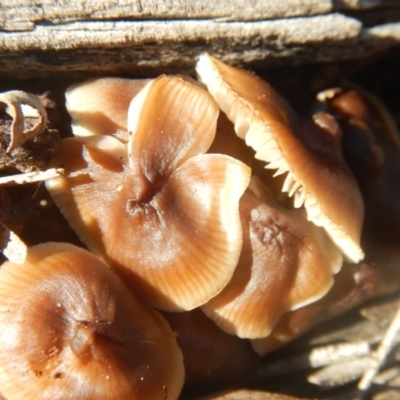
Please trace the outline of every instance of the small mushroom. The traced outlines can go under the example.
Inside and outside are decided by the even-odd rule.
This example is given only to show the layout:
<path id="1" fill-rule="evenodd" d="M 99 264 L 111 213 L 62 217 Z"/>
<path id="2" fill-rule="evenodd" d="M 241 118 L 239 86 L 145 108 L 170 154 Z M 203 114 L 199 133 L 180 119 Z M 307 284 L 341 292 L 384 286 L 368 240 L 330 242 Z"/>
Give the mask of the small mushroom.
<path id="1" fill-rule="evenodd" d="M 177 399 L 183 385 L 184 373 L 182 356 L 171 329 L 161 315 L 138 299 L 106 265 L 86 250 L 70 244 L 50 242 L 29 248 L 25 263 L 21 265 L 8 261 L 3 264 L 0 270 L 0 389 L 7 400 L 102 399 Z"/>
<path id="2" fill-rule="evenodd" d="M 100 78 L 98 79 L 91 79 L 81 83 L 70 86 L 67 90 L 65 95 L 66 99 L 66 107 L 72 119 L 72 130 L 75 135 L 80 136 L 101 135 L 114 134 L 128 141 L 127 128 L 127 114 L 130 103 L 132 99 L 149 81 L 149 79 L 142 79 L 106 78 Z"/>
<path id="3" fill-rule="evenodd" d="M 304 205 L 309 220 L 324 228 L 349 261 L 358 262 L 364 255 L 360 247 L 360 237 L 363 218 L 363 202 L 355 180 L 339 152 L 340 134 L 331 117 L 320 115 L 305 124 L 282 98 L 265 82 L 251 73 L 224 64 L 208 55 L 202 55 L 199 60 L 196 69 L 201 81 L 207 85 L 208 89 L 221 108 L 235 125 L 236 134 L 257 152 L 255 157 L 266 162 L 266 168 L 276 170 L 276 175 L 286 174 L 283 190 L 293 197 L 295 208 Z"/>
<path id="4" fill-rule="evenodd" d="M 66 177 L 48 181 L 47 186 L 59 207 L 83 241 L 94 252 L 102 257 L 153 306 L 170 311 L 188 310 L 203 304 L 221 290 L 231 278 L 238 261 L 242 245 L 242 232 L 239 213 L 239 200 L 250 180 L 250 169 L 238 160 L 219 154 L 204 154 L 214 139 L 218 107 L 206 90 L 181 79 L 162 76 L 147 84 L 132 100 L 128 114 L 129 143 L 125 145 L 114 137 L 97 135 L 89 140 L 71 139 L 64 141 L 60 155 L 55 163 L 65 165 Z"/>
<path id="5" fill-rule="evenodd" d="M 326 294 L 333 284 L 333 275 L 339 271 L 342 265 L 342 255 L 322 228 L 316 226 L 307 220 L 304 209 L 284 209 L 258 178 L 253 177 L 250 186 L 241 199 L 240 208 L 244 239 L 242 252 L 238 265 L 232 278 L 225 288 L 202 307 L 205 313 L 227 332 L 243 338 L 262 338 L 268 336 L 283 314 L 314 302 Z"/>
<path id="6" fill-rule="evenodd" d="M 366 213 L 362 237 L 363 245 L 366 250 L 367 261 L 372 262 L 382 257 L 381 253 L 392 254 L 396 256 L 400 243 L 400 207 L 399 203 L 400 193 L 400 134 L 392 117 L 378 98 L 363 89 L 351 87 L 341 89 L 329 90 L 319 96 L 324 102 L 326 108 L 336 116 L 341 125 L 344 134 L 343 143 L 344 154 L 356 177 L 364 200 Z"/>

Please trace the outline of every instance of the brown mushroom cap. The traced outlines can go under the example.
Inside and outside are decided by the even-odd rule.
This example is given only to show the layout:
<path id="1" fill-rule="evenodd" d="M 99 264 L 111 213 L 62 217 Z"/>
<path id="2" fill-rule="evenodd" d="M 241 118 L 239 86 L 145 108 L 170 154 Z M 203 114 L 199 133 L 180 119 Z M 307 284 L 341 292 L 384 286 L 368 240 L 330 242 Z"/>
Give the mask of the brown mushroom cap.
<path id="1" fill-rule="evenodd" d="M 299 119 L 291 108 L 269 85 L 251 73 L 226 65 L 207 55 L 201 56 L 196 68 L 201 80 L 207 85 L 208 89 L 230 120 L 234 122 L 237 135 L 256 151 L 256 157 L 266 162 L 266 168 L 277 170 L 277 174 L 287 173 L 284 190 L 294 197 L 296 207 L 305 206 L 309 220 L 323 227 L 349 260 L 357 262 L 364 257 L 359 244 L 363 217 L 363 203 L 355 179 L 339 155 L 333 159 L 326 156 L 325 152 L 318 153 L 315 149 L 307 147 L 297 135 L 296 125 Z"/>
<path id="2" fill-rule="evenodd" d="M 222 291 L 203 306 L 202 310 L 223 329 L 242 338 L 262 338 L 268 336 L 282 315 L 290 310 L 294 310 L 316 301 L 327 293 L 333 284 L 333 275 L 339 271 L 342 265 L 341 253 L 329 238 L 324 230 L 307 221 L 304 209 L 286 209 L 279 205 L 257 178 L 253 177 L 250 187 L 243 196 L 240 203 L 240 209 L 244 235 L 242 254 L 232 279 Z"/>
<path id="3" fill-rule="evenodd" d="M 135 97 L 130 106 L 128 125 L 131 138 L 127 146 L 129 157 L 128 161 L 97 147 L 93 141 L 84 144 L 72 139 L 64 141 L 60 156 L 54 163 L 65 165 L 67 176 L 47 182 L 49 190 L 62 211 L 81 238 L 95 252 L 105 258 L 128 283 L 134 286 L 149 303 L 159 308 L 174 311 L 194 308 L 206 302 L 223 288 L 232 276 L 240 255 L 242 244 L 242 232 L 239 213 L 239 200 L 250 180 L 250 169 L 239 161 L 223 155 L 205 154 L 214 137 L 218 110 L 216 103 L 204 89 L 178 78 L 160 77 L 150 83 Z M 109 135 L 108 141 L 118 141 Z M 102 140 L 100 135 L 94 140 Z"/>
<path id="4" fill-rule="evenodd" d="M 342 314 L 374 297 L 389 294 L 399 289 L 400 283 L 400 272 L 398 268 L 400 257 L 400 250 L 396 249 L 396 252 L 391 252 L 386 248 L 369 262 L 364 261 L 358 264 L 348 264 L 335 277 L 335 282 L 328 294 L 316 302 L 294 311 L 289 312 L 283 316 L 268 337 L 250 341 L 255 351 L 262 356 L 283 346 L 309 331 L 309 330 L 322 322 Z"/>
<path id="5" fill-rule="evenodd" d="M 101 78 L 97 79 L 91 79 L 81 83 L 70 86 L 67 90 L 65 95 L 66 99 L 66 107 L 72 119 L 72 129 L 74 134 L 80 136 L 114 134 L 118 134 L 127 140 L 127 113 L 129 105 L 132 99 L 149 81 L 149 79 L 142 79 L 106 78 Z"/>
<path id="6" fill-rule="evenodd" d="M 133 295 L 107 266 L 86 250 L 64 243 L 46 243 L 29 248 L 27 260 L 22 266 L 6 261 L 0 271 L 0 377 L 1 392 L 8 400 L 101 399 L 177 399 L 182 388 L 184 376 L 182 356 L 171 329 L 163 318 Z"/>
<path id="7" fill-rule="evenodd" d="M 344 134 L 343 146 L 345 155 L 359 183 L 364 200 L 366 213 L 363 231 L 363 240 L 368 260 L 372 253 L 377 253 L 379 258 L 381 252 L 393 253 L 393 249 L 398 249 L 400 242 L 400 208 L 399 204 L 400 192 L 400 134 L 393 119 L 382 103 L 374 95 L 359 88 L 344 88 L 329 91 L 322 93 L 325 106 L 329 111 L 335 113 L 340 121 Z"/>

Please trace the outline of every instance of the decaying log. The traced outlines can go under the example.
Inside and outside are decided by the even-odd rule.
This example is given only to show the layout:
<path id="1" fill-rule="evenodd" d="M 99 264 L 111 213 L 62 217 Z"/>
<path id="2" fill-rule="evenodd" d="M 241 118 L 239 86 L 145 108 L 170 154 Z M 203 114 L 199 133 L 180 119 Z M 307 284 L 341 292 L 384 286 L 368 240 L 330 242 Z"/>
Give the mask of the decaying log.
<path id="1" fill-rule="evenodd" d="M 363 57 L 386 49 L 400 43 L 400 4 L 392 0 L 262 0 L 247 1 L 233 0 L 192 2 L 181 0 L 140 0 L 67 1 L 45 0 L 39 2 L 2 0 L 0 12 L 0 71 L 4 76 L 25 77 L 43 75 L 50 73 L 80 71 L 150 75 L 162 72 L 191 72 L 198 54 L 206 51 L 216 55 L 224 61 L 240 65 L 256 64 L 266 66 L 340 60 Z"/>

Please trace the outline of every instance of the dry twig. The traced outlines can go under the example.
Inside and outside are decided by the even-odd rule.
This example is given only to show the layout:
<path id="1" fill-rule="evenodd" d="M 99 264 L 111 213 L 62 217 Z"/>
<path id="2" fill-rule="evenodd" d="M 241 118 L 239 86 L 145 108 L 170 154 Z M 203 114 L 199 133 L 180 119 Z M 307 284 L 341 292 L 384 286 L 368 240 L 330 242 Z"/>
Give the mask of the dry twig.
<path id="1" fill-rule="evenodd" d="M 387 330 L 385 335 L 377 349 L 373 354 L 373 362 L 364 373 L 358 385 L 358 387 L 361 391 L 366 392 L 369 390 L 375 377 L 385 362 L 396 341 L 398 342 L 398 338 L 397 336 L 400 331 L 400 304 L 396 313 L 390 325 Z"/>

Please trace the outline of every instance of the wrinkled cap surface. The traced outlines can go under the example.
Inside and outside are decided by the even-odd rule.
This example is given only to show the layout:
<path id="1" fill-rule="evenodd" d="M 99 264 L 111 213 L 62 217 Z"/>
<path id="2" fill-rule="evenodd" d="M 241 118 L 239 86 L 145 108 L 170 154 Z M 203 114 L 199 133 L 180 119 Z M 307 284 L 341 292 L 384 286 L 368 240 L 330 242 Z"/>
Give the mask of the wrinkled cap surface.
<path id="1" fill-rule="evenodd" d="M 326 294 L 333 284 L 333 275 L 338 272 L 342 265 L 341 253 L 329 238 L 324 230 L 307 221 L 304 209 L 285 209 L 277 203 L 272 194 L 265 189 L 259 180 L 254 177 L 248 190 L 241 199 L 240 207 L 244 236 L 243 251 L 233 277 L 226 287 L 221 292 L 202 307 L 206 314 L 225 330 L 242 338 L 262 338 L 268 336 L 282 315 L 290 311 L 314 302 Z"/>

